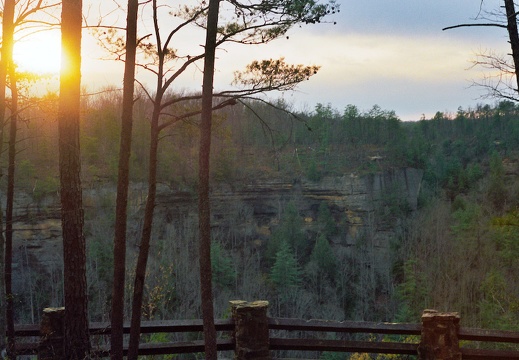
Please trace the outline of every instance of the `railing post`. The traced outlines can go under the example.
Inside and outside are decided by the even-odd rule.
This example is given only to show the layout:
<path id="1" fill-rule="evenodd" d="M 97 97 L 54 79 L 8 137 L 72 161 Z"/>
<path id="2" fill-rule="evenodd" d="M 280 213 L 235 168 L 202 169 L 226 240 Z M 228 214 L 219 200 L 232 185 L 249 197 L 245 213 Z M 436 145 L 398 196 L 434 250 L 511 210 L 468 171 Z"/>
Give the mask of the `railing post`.
<path id="1" fill-rule="evenodd" d="M 459 342 L 458 337 L 460 318 L 457 312 L 442 313 L 435 310 L 424 310 L 422 317 L 421 341 L 418 350 L 419 360 L 461 360 L 462 356 L 459 347 Z"/>
<path id="2" fill-rule="evenodd" d="M 40 328 L 40 341 L 38 351 L 38 360 L 54 360 L 63 359 L 64 349 L 64 307 L 59 308 L 44 308 Z"/>
<path id="3" fill-rule="evenodd" d="M 235 360 L 271 360 L 269 348 L 269 334 L 267 313 L 268 301 L 259 301 L 249 302 L 238 300 L 236 301 L 231 301 L 232 315 L 235 325 L 234 337 L 235 339 Z"/>

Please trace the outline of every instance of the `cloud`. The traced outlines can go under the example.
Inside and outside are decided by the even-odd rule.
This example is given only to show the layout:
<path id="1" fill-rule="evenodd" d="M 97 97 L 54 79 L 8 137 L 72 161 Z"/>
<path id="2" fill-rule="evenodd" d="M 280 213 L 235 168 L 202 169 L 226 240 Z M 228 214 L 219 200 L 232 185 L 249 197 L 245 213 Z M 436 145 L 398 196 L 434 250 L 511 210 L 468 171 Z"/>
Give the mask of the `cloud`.
<path id="1" fill-rule="evenodd" d="M 300 86 L 300 92 L 287 97 L 311 107 L 318 102 L 330 103 L 340 109 L 350 103 L 366 109 L 377 103 L 384 108 L 396 110 L 399 115 L 407 119 L 416 118 L 423 113 L 427 115 L 446 110 L 455 111 L 459 105 L 466 106 L 472 104 L 483 94 L 483 89 L 471 88 L 472 80 L 481 79 L 481 70 L 471 68 L 471 60 L 475 58 L 475 54 L 497 45 L 502 47 L 497 52 L 506 53 L 508 45 L 504 42 L 483 43 L 469 40 L 462 42 L 446 33 L 441 33 L 437 36 L 419 36 L 415 37 L 391 34 L 378 35 L 371 34 L 305 33 L 268 45 L 261 55 L 284 55 L 289 62 L 322 65 L 321 69 L 317 75 Z M 259 55 L 252 52 L 246 52 L 250 56 Z"/>

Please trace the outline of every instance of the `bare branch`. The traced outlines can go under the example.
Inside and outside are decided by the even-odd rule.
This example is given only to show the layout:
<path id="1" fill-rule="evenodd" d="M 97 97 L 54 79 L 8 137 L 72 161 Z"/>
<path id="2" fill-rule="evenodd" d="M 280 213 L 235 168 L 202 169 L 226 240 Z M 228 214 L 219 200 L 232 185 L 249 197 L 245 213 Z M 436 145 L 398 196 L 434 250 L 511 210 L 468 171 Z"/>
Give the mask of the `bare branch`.
<path id="1" fill-rule="evenodd" d="M 169 45 L 173 36 L 177 33 L 183 28 L 192 23 L 200 16 L 206 12 L 208 8 L 208 6 L 201 8 L 197 11 L 193 13 L 190 17 L 180 24 L 174 29 L 170 32 L 165 43 L 164 47 L 167 48 Z"/>
<path id="2" fill-rule="evenodd" d="M 506 29 L 507 27 L 506 25 L 495 23 L 483 23 L 479 24 L 462 24 L 446 27 L 441 30 L 443 31 L 457 28 L 466 27 L 497 27 Z"/>
<path id="3" fill-rule="evenodd" d="M 42 12 L 56 7 L 60 5 L 61 3 L 62 2 L 58 2 L 46 5 L 42 5 L 42 0 L 39 0 L 36 6 L 32 8 L 29 8 L 30 4 L 28 2 L 26 8 L 21 12 L 15 21 L 15 26 L 17 26 L 21 25 L 25 22 L 28 17 L 37 12 Z M 57 25 L 57 22 L 56 24 L 53 25 Z"/>

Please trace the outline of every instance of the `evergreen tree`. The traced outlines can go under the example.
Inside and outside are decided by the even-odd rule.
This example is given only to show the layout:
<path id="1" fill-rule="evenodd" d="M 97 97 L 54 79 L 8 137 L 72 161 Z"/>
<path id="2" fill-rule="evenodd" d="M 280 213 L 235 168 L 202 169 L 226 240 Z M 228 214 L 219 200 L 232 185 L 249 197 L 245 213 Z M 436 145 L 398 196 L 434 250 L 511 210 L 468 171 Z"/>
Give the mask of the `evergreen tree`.
<path id="1" fill-rule="evenodd" d="M 501 158 L 497 152 L 494 152 L 491 157 L 490 162 L 490 180 L 489 185 L 487 191 L 487 196 L 489 200 L 493 205 L 496 210 L 502 210 L 507 196 L 506 189 L 504 182 L 504 174 L 505 174 Z"/>
<path id="2" fill-rule="evenodd" d="M 267 245 L 266 256 L 267 260 L 272 264 L 276 260 L 276 255 L 280 248 L 283 241 L 287 242 L 290 246 L 295 251 L 296 259 L 301 260 L 306 254 L 308 245 L 306 241 L 304 232 L 302 231 L 303 221 L 298 211 L 294 202 L 289 202 L 282 216 L 280 224 L 274 231 Z"/>
<path id="3" fill-rule="evenodd" d="M 318 220 L 319 232 L 324 235 L 327 239 L 336 234 L 337 230 L 336 224 L 334 219 L 328 206 L 326 202 L 321 202 L 318 213 Z"/>
<path id="4" fill-rule="evenodd" d="M 233 286 L 236 278 L 236 273 L 234 268 L 232 259 L 224 254 L 224 251 L 219 243 L 212 243 L 211 248 L 211 259 L 212 275 L 213 284 L 222 287 L 228 287 Z"/>
<path id="5" fill-rule="evenodd" d="M 318 238 L 316 242 L 313 250 L 311 256 L 311 260 L 315 262 L 319 268 L 319 270 L 327 276 L 333 281 L 335 277 L 337 265 L 337 261 L 333 251 L 329 243 L 324 234 L 321 234 Z"/>
<path id="6" fill-rule="evenodd" d="M 123 332 L 124 310 L 124 292 L 126 265 L 126 252 L 128 207 L 130 164 L 130 159 L 132 139 L 135 72 L 137 41 L 137 24 L 138 0 L 128 0 L 128 8 L 126 32 L 126 44 L 123 97 L 123 102 L 121 120 L 121 134 L 119 146 L 119 152 L 116 209 L 116 214 L 114 228 L 114 235 L 113 256 L 114 262 L 111 313 L 111 360 L 123 360 Z"/>
<path id="7" fill-rule="evenodd" d="M 280 248 L 276 255 L 275 262 L 271 269 L 270 278 L 282 300 L 282 301 L 286 301 L 290 293 L 297 289 L 300 283 L 300 270 L 292 249 L 286 241 L 284 241 L 280 244 Z"/>
<path id="8" fill-rule="evenodd" d="M 82 359 L 87 358 L 90 351 L 90 345 L 88 329 L 88 304 L 86 274 L 86 243 L 83 231 L 84 221 L 84 211 L 82 201 L 82 196 L 79 135 L 80 109 L 82 7 L 82 0 L 68 0 L 62 2 L 61 32 L 62 36 L 62 48 L 67 60 L 62 62 L 60 77 L 60 92 L 58 118 L 59 140 L 59 163 L 62 231 L 63 242 L 64 284 L 64 350 L 66 359 Z"/>

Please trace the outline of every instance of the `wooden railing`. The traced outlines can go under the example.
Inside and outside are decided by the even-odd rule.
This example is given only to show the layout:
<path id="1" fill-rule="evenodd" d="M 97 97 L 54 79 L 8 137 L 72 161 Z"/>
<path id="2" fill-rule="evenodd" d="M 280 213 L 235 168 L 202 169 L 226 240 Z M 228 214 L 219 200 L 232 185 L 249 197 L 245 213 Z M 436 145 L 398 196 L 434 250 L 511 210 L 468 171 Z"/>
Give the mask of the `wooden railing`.
<path id="1" fill-rule="evenodd" d="M 218 344 L 218 351 L 234 351 L 238 359 L 265 359 L 270 350 L 291 350 L 317 352 L 327 351 L 351 353 L 366 353 L 416 355 L 420 359 L 493 359 L 498 360 L 519 359 L 519 351 L 511 350 L 493 350 L 480 348 L 483 343 L 493 345 L 506 343 L 519 345 L 519 332 L 460 328 L 457 314 L 425 311 L 422 317 L 422 324 L 400 324 L 367 322 L 310 320 L 275 318 L 266 318 L 266 307 L 258 314 L 256 306 L 250 313 L 249 303 L 242 302 L 242 316 L 233 309 L 233 318 L 228 320 L 216 320 L 216 329 L 221 334 Z M 39 325 L 18 325 L 14 328 L 17 339 L 17 354 L 22 355 L 37 354 L 49 339 L 49 335 L 42 337 Z M 161 343 L 142 343 L 139 348 L 139 355 L 156 355 L 204 352 L 203 340 Z M 163 333 L 181 333 L 202 332 L 202 320 L 176 320 L 174 321 L 155 321 L 142 323 L 141 334 Z M 90 332 L 94 337 L 105 337 L 110 334 L 109 323 L 91 323 Z M 93 351 L 100 357 L 109 357 L 109 350 L 107 338 L 104 344 L 93 346 Z M 371 335 L 372 340 L 346 340 L 358 336 Z M 244 352 L 250 351 L 264 355 L 252 357 Z M 417 341 L 410 343 L 401 342 L 405 338 L 411 338 Z M 129 326 L 124 326 L 124 332 L 129 333 Z M 266 331 L 266 336 L 261 337 L 261 333 Z M 34 342 L 27 342 L 31 337 Z"/>

